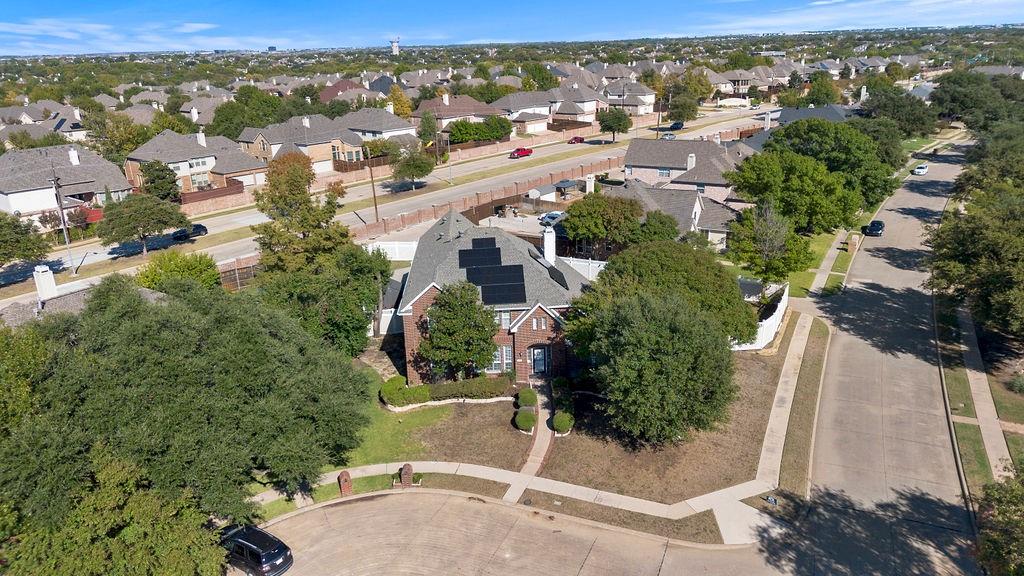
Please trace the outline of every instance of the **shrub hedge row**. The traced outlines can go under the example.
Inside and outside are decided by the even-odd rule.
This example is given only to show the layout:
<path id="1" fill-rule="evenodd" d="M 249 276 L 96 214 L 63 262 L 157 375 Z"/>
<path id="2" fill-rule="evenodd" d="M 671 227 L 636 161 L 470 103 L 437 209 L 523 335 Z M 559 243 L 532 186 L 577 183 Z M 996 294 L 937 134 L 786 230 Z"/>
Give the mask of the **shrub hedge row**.
<path id="1" fill-rule="evenodd" d="M 520 390 L 517 396 L 517 401 L 519 406 L 536 406 L 538 399 L 536 391 L 530 388 L 525 388 Z"/>
<path id="2" fill-rule="evenodd" d="M 554 416 L 553 421 L 553 426 L 556 433 L 563 434 L 569 432 L 572 428 L 574 424 L 574 417 L 570 412 L 557 411 Z"/>
<path id="3" fill-rule="evenodd" d="M 516 412 L 514 421 L 516 427 L 520 430 L 527 432 L 531 431 L 534 427 L 536 423 L 536 416 L 533 412 L 525 410 L 520 410 Z"/>
<path id="4" fill-rule="evenodd" d="M 505 394 L 509 386 L 509 381 L 506 377 L 489 378 L 484 376 L 465 380 L 426 385 L 407 387 L 405 378 L 401 376 L 394 376 L 386 381 L 380 390 L 380 397 L 386 404 L 399 407 L 431 401 L 459 398 L 474 399 L 482 399 L 498 397 Z"/>

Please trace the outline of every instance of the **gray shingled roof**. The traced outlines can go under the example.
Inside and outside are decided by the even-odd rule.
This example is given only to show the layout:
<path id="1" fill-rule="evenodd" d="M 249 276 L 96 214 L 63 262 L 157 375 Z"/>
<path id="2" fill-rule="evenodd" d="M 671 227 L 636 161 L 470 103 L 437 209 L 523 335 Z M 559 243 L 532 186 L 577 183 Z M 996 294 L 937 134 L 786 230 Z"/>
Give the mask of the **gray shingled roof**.
<path id="1" fill-rule="evenodd" d="M 710 141 L 682 140 L 665 140 L 633 139 L 629 145 L 624 162 L 628 166 L 682 170 L 686 169 L 689 154 L 694 154 L 696 162 L 694 168 L 675 178 L 672 182 L 685 183 L 727 185 L 723 174 L 734 169 L 738 159 L 733 157 L 725 147 Z"/>
<path id="2" fill-rule="evenodd" d="M 118 112 L 129 117 L 134 124 L 147 125 L 151 124 L 156 115 L 157 109 L 148 104 L 136 104 Z"/>
<path id="3" fill-rule="evenodd" d="M 701 230 L 707 230 L 721 232 L 728 232 L 730 223 L 736 220 L 739 214 L 738 211 L 713 199 L 706 197 L 703 200 L 703 209 L 699 217 L 697 224 L 697 228 Z"/>
<path id="4" fill-rule="evenodd" d="M 0 324 L 4 324 L 11 328 L 15 328 L 42 318 L 60 313 L 77 314 L 84 310 L 94 285 L 68 293 L 59 295 L 53 298 L 43 301 L 40 306 L 35 301 L 29 302 L 16 302 L 0 310 Z M 147 301 L 152 303 L 162 301 L 167 295 L 145 288 L 139 287 L 137 289 L 142 297 Z"/>
<path id="5" fill-rule="evenodd" d="M 431 111 L 437 119 L 453 118 L 467 116 L 499 116 L 504 115 L 503 111 L 493 106 L 481 102 L 467 95 L 449 96 L 449 105 L 444 105 L 442 96 L 422 101 L 413 115 L 420 118 L 424 112 Z"/>
<path id="6" fill-rule="evenodd" d="M 293 117 L 282 123 L 272 124 L 262 128 L 246 127 L 240 134 L 238 141 L 243 142 L 254 142 L 258 134 L 262 134 L 271 144 L 286 144 L 303 145 L 323 143 L 328 142 L 336 138 L 353 146 L 360 146 L 362 142 L 361 138 L 349 130 L 341 118 L 331 119 L 319 114 L 315 114 L 304 117 L 299 116 Z M 309 127 L 304 127 L 303 118 L 308 118 Z"/>
<path id="7" fill-rule="evenodd" d="M 92 192 L 100 195 L 107 189 L 113 192 L 127 190 L 131 187 L 118 167 L 91 150 L 76 144 L 61 145 L 21 150 L 11 150 L 0 156 L 0 193 L 7 193 L 51 187 L 49 180 L 55 174 L 60 178 L 64 195 L 74 195 Z M 76 167 L 71 161 L 69 152 L 72 148 L 78 152 L 79 163 Z"/>
<path id="8" fill-rule="evenodd" d="M 544 120 L 546 120 L 550 117 L 546 114 L 535 113 L 529 112 L 530 113 L 525 112 L 518 115 L 512 122 L 526 122 Z"/>
<path id="9" fill-rule="evenodd" d="M 552 101 L 552 95 L 547 91 L 528 91 L 508 94 L 491 103 L 491 106 L 511 113 L 528 108 L 543 107 L 549 106 Z"/>
<path id="10" fill-rule="evenodd" d="M 121 102 L 117 99 L 107 94 L 102 94 L 102 93 L 92 98 L 97 102 L 107 108 L 112 108 L 117 106 Z"/>
<path id="11" fill-rule="evenodd" d="M 342 127 L 360 131 L 373 132 L 383 132 L 407 129 L 413 127 L 411 123 L 384 109 L 368 107 L 350 112 L 335 120 Z"/>
<path id="12" fill-rule="evenodd" d="M 526 289 L 526 302 L 498 306 L 503 309 L 528 309 L 539 303 L 548 307 L 561 307 L 569 305 L 572 299 L 580 294 L 588 280 L 562 260 L 557 258 L 554 265 L 548 264 L 533 245 L 498 228 L 475 226 L 459 213 L 451 211 L 432 225 L 419 240 L 399 309 L 403 311 L 433 283 L 441 287 L 466 280 L 465 269 L 459 268 L 458 255 L 459 250 L 470 249 L 474 238 L 494 238 L 496 247 L 501 249 L 501 265 L 522 265 Z M 554 280 L 549 270 L 552 266 L 565 277 L 567 288 Z"/>
<path id="13" fill-rule="evenodd" d="M 205 147 L 200 145 L 196 134 L 179 134 L 167 128 L 145 144 L 129 154 L 129 159 L 145 162 L 156 160 L 164 163 L 181 162 L 196 158 L 215 156 L 215 164 L 211 171 L 220 174 L 259 169 L 266 166 L 262 161 L 242 151 L 236 143 L 225 137 L 217 136 L 207 137 Z"/>
<path id="14" fill-rule="evenodd" d="M 626 182 L 624 186 L 618 187 L 605 186 L 601 192 L 612 197 L 631 199 L 638 201 L 645 212 L 660 211 L 675 218 L 681 233 L 685 233 L 693 228 L 693 214 L 695 205 L 698 201 L 698 195 L 697 191 L 660 188 L 651 187 L 636 179 L 631 179 Z"/>

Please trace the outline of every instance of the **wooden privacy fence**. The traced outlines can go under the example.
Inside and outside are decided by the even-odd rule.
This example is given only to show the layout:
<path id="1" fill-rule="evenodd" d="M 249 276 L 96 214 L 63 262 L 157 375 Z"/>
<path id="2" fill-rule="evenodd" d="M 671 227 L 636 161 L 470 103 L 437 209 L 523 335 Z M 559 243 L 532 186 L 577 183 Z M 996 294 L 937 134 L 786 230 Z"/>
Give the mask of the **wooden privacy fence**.
<path id="1" fill-rule="evenodd" d="M 220 275 L 220 280 L 221 284 L 226 290 L 233 291 L 237 291 L 252 285 L 258 270 L 259 260 L 259 255 L 249 255 L 226 261 L 217 264 Z"/>
<path id="2" fill-rule="evenodd" d="M 462 213 L 475 222 L 479 222 L 482 217 L 492 215 L 488 211 L 489 207 L 507 204 L 519 204 L 524 195 L 531 189 L 540 186 L 549 185 L 564 179 L 579 179 L 587 174 L 606 172 L 623 166 L 624 157 L 613 157 L 549 174 L 545 176 L 473 194 L 445 203 L 383 218 L 379 221 L 350 227 L 350 232 L 355 239 L 374 238 L 412 226 L 438 219 L 450 210 Z M 478 206 L 484 209 L 478 211 Z"/>

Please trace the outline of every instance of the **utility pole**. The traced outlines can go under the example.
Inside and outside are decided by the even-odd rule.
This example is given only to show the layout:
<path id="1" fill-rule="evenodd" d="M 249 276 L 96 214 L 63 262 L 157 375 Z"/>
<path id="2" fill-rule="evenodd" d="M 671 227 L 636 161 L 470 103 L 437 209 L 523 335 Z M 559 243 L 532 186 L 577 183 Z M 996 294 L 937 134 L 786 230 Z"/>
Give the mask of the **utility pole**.
<path id="1" fill-rule="evenodd" d="M 375 182 L 373 172 L 372 162 L 372 158 L 367 159 L 367 164 L 369 168 L 370 173 L 371 187 L 373 202 L 375 214 L 375 222 L 379 222 L 379 215 L 377 199 L 375 188 Z"/>
<path id="2" fill-rule="evenodd" d="M 72 276 L 77 276 L 77 269 L 75 268 L 73 259 L 70 248 L 70 243 L 68 227 L 63 202 L 63 198 L 60 192 L 60 178 L 55 175 L 55 170 L 51 179 L 49 180 L 54 189 L 58 211 L 60 217 L 63 236 L 67 253 L 67 259 L 68 267 L 71 268 Z"/>

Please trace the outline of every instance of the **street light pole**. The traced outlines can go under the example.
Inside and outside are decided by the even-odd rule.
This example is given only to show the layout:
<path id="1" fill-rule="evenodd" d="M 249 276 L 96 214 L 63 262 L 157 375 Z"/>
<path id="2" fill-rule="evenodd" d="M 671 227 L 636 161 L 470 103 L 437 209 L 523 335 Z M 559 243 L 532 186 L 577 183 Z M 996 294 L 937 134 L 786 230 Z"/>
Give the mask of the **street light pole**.
<path id="1" fill-rule="evenodd" d="M 58 211 L 60 217 L 63 236 L 67 253 L 67 262 L 72 271 L 72 276 L 77 276 L 77 270 L 74 265 L 73 257 L 70 248 L 70 242 L 67 222 L 63 204 L 63 198 L 60 192 L 60 179 L 54 172 L 53 177 L 49 180 L 54 189 Z"/>
<path id="2" fill-rule="evenodd" d="M 450 135 L 446 139 L 448 155 L 448 167 L 449 173 L 448 182 L 449 186 L 453 185 L 452 160 L 450 150 Z"/>

